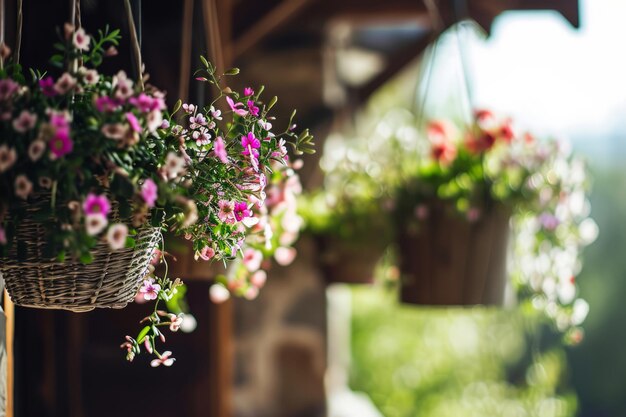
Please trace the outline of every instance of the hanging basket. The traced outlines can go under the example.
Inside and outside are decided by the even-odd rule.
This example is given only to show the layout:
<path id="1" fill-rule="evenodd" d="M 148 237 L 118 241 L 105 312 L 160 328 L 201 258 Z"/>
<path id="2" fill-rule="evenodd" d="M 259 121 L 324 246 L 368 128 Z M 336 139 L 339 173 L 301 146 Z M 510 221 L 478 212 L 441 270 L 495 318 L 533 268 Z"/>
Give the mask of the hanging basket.
<path id="1" fill-rule="evenodd" d="M 385 248 L 371 240 L 365 243 L 361 242 L 357 243 L 333 237 L 318 238 L 318 244 L 321 252 L 320 261 L 325 280 L 327 284 L 337 283 L 358 284 L 372 284 L 374 280 L 374 274 L 376 266 L 382 257 Z"/>
<path id="2" fill-rule="evenodd" d="M 420 224 L 420 229 L 415 233 L 410 233 L 405 230 L 399 234 L 398 243 L 402 280 L 400 297 L 402 302 L 421 305 L 455 306 L 484 305 L 493 305 L 500 306 L 504 304 L 506 281 L 506 261 L 510 213 L 502 207 L 495 207 L 482 214 L 478 220 L 471 222 L 459 216 L 449 207 L 443 204 L 430 204 L 428 218 Z"/>
<path id="3" fill-rule="evenodd" d="M 92 252 L 93 262 L 88 265 L 69 259 L 62 263 L 52 259 L 45 260 L 42 255 L 42 249 L 45 245 L 46 230 L 32 219 L 27 217 L 21 221 L 17 228 L 15 237 L 7 258 L 0 260 L 0 276 L 4 278 L 7 290 L 13 302 L 19 306 L 49 309 L 61 309 L 76 312 L 84 312 L 99 308 L 123 308 L 134 299 L 152 258 L 154 249 L 160 242 L 161 236 L 160 229 L 146 225 L 139 229 L 134 248 L 126 248 L 113 251 L 106 242 L 99 243 Z M 118 216 L 115 206 L 111 217 L 114 221 Z M 20 258 L 25 260 L 18 260 L 18 246 L 20 246 Z M 32 216 L 33 212 L 28 211 L 27 216 Z"/>

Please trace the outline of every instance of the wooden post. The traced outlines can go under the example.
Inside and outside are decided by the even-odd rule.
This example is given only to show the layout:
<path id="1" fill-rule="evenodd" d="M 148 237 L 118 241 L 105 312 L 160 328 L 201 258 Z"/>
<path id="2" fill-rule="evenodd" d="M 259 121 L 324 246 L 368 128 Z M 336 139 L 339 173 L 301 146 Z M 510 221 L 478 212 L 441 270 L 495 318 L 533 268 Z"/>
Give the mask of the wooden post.
<path id="1" fill-rule="evenodd" d="M 6 324 L 5 329 L 6 333 L 5 337 L 7 361 L 6 390 L 6 412 L 5 417 L 14 417 L 14 340 L 15 318 L 15 312 L 14 305 L 6 291 L 4 293 L 4 309 L 6 320 Z"/>

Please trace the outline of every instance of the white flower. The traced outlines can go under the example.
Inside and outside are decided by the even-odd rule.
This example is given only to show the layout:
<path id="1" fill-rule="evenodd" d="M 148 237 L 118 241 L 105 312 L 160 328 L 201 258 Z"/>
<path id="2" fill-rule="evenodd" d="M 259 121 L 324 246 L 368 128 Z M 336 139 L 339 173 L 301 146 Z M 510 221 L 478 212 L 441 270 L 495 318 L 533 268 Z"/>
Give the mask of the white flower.
<path id="1" fill-rule="evenodd" d="M 10 148 L 5 144 L 0 145 L 0 173 L 4 172 L 11 168 L 17 159 L 17 154 L 14 148 Z"/>
<path id="2" fill-rule="evenodd" d="M 20 198 L 26 200 L 32 191 L 33 187 L 33 183 L 25 175 L 21 174 L 16 177 L 15 182 L 15 194 Z"/>
<path id="3" fill-rule="evenodd" d="M 31 143 L 28 149 L 28 154 L 31 161 L 35 162 L 41 158 L 46 149 L 46 143 L 42 140 L 35 140 L 35 141 Z"/>
<path id="4" fill-rule="evenodd" d="M 124 248 L 125 246 L 126 239 L 128 235 L 128 228 L 125 224 L 121 223 L 117 223 L 109 227 L 107 234 L 107 241 L 109 245 L 112 250 L 116 250 Z"/>
<path id="5" fill-rule="evenodd" d="M 147 127 L 150 132 L 154 132 L 159 128 L 161 127 L 163 121 L 162 114 L 160 110 L 152 110 L 147 116 Z"/>
<path id="6" fill-rule="evenodd" d="M 217 304 L 224 302 L 230 298 L 230 293 L 227 288 L 220 284 L 213 284 L 210 288 L 209 292 L 211 301 Z"/>
<path id="7" fill-rule="evenodd" d="M 581 299 L 577 299 L 574 303 L 572 311 L 571 321 L 573 325 L 579 325 L 583 323 L 587 316 L 589 311 L 589 304 L 585 300 Z"/>
<path id="8" fill-rule="evenodd" d="M 85 225 L 87 233 L 92 236 L 96 235 L 103 231 L 106 227 L 108 223 L 107 217 L 100 213 L 96 213 L 87 215 L 85 221 Z"/>
<path id="9" fill-rule="evenodd" d="M 295 258 L 297 254 L 297 249 L 284 247 L 280 247 L 276 249 L 274 254 L 274 258 L 279 265 L 284 266 L 291 264 Z"/>
<path id="10" fill-rule="evenodd" d="M 166 157 L 165 164 L 163 168 L 167 178 L 170 179 L 174 179 L 184 172 L 186 164 L 184 158 L 180 157 L 174 152 L 169 152 Z"/>

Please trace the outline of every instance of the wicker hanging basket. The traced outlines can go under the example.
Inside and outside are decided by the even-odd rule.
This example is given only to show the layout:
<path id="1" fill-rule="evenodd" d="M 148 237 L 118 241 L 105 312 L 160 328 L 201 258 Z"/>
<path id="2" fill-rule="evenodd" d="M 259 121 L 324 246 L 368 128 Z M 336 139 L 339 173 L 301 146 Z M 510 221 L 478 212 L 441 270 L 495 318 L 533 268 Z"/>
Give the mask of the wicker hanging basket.
<path id="1" fill-rule="evenodd" d="M 375 241 L 364 242 L 357 242 L 349 241 L 336 237 L 318 238 L 318 245 L 321 253 L 320 262 L 324 277 L 327 284 L 337 283 L 358 284 L 372 284 L 374 280 L 375 267 L 382 258 L 385 246 L 377 245 Z"/>
<path id="2" fill-rule="evenodd" d="M 440 204 L 434 204 L 429 207 L 429 215 L 416 233 L 409 233 L 405 230 L 400 234 L 398 242 L 402 278 L 400 298 L 402 302 L 423 305 L 495 305 L 500 306 L 504 304 L 506 284 L 506 262 L 510 213 L 502 207 L 495 207 L 485 213 L 476 221 L 470 222 L 453 213 L 450 207 Z"/>
<path id="3" fill-rule="evenodd" d="M 101 242 L 93 249 L 93 263 L 85 264 L 69 259 L 62 263 L 52 259 L 45 259 L 42 255 L 42 249 L 45 245 L 46 231 L 42 226 L 27 217 L 17 226 L 16 235 L 7 258 L 0 258 L 0 275 L 5 281 L 7 290 L 13 302 L 21 306 L 48 309 L 61 309 L 76 312 L 84 312 L 99 308 L 123 308 L 134 299 L 152 258 L 154 249 L 160 242 L 161 236 L 160 229 L 146 225 L 139 229 L 135 247 L 112 251 L 107 243 Z M 111 218 L 116 221 L 117 213 L 115 205 Z M 18 261 L 17 245 L 20 244 L 20 258 L 25 259 Z"/>

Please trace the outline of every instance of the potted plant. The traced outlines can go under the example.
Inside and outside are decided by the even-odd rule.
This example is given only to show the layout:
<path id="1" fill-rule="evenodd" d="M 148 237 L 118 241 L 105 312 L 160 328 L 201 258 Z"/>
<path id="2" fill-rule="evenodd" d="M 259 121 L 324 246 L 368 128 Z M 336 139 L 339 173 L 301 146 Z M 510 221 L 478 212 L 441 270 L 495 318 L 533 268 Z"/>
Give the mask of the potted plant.
<path id="1" fill-rule="evenodd" d="M 124 345 L 131 360 L 142 345 L 157 356 L 153 365 L 170 364 L 169 356 L 156 351 L 155 340 L 162 338 L 161 325 L 176 331 L 182 318 L 158 309 L 159 303 L 173 299 L 181 282 L 154 276 L 152 263 L 164 262 L 160 231 L 167 229 L 188 239 L 198 259 L 229 262 L 243 256 L 251 235 L 258 235 L 268 189 L 293 175 L 286 146 L 293 146 L 295 153 L 312 152 L 312 136 L 306 131 L 297 136 L 290 121 L 283 133 L 273 133 L 269 113 L 277 98 L 264 102 L 261 97 L 262 90 L 245 89 L 241 95 L 228 89 L 224 78 L 239 73 L 236 68 L 219 75 L 214 66 L 202 58 L 203 68 L 195 74 L 198 81 L 216 86 L 215 100 L 205 107 L 178 102 L 170 113 L 166 110 L 163 93 L 139 79 L 131 80 L 122 70 L 113 75 L 100 74 L 96 68 L 119 42 L 119 31 L 104 30 L 91 37 L 82 29 L 67 25 L 52 62 L 67 69 L 57 76 L 36 69 L 25 75 L 19 65 L 10 63 L 0 71 L 0 104 L 2 111 L 0 149 L 0 190 L 5 197 L 0 203 L 0 269 L 12 299 L 20 305 L 85 311 L 97 307 L 123 307 L 139 293 L 145 300 L 156 300 L 155 309 L 137 338 L 128 338 Z M 272 234 L 270 225 L 263 230 L 266 239 Z"/>
<path id="2" fill-rule="evenodd" d="M 510 119 L 499 119 L 489 111 L 482 110 L 475 112 L 472 124 L 461 129 L 446 121 L 431 121 L 426 130 L 427 145 L 421 148 L 422 153 L 396 190 L 397 243 L 403 277 L 401 295 L 403 301 L 420 304 L 439 305 L 503 304 L 506 279 L 507 242 L 511 226 L 516 240 L 522 223 L 535 218 L 535 242 L 532 246 L 532 256 L 541 256 L 548 243 L 569 246 L 578 250 L 589 242 L 576 238 L 570 231 L 575 231 L 588 214 L 571 208 L 571 201 L 585 201 L 586 181 L 582 161 L 572 158 L 559 141 L 539 141 L 528 133 L 516 134 Z M 548 277 L 529 279 L 526 274 L 515 274 L 517 286 L 534 287 L 535 296 Z M 569 267 L 572 276 L 576 273 L 575 260 Z M 575 167 L 580 171 L 576 176 L 568 175 Z M 574 285 L 559 278 L 563 285 Z M 562 299 L 568 306 L 573 299 Z M 566 241 L 560 239 L 568 233 Z M 576 294 L 573 286 L 569 292 Z"/>

